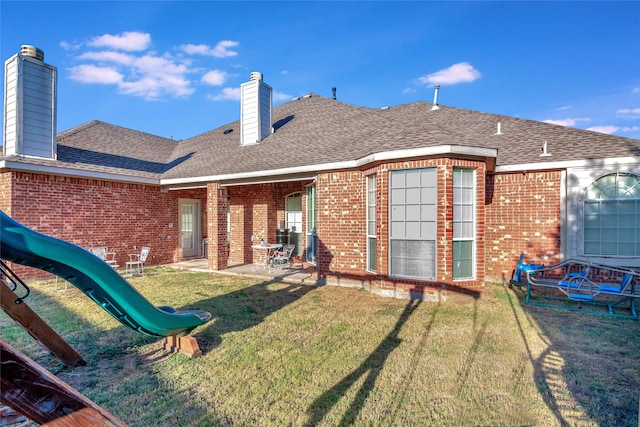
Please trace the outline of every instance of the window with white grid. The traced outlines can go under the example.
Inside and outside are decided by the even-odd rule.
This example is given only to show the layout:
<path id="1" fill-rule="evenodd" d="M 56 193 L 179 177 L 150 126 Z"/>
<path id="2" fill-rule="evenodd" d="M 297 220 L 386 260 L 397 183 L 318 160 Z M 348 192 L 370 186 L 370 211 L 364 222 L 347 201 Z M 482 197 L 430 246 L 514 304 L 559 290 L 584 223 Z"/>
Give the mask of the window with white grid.
<path id="1" fill-rule="evenodd" d="M 474 274 L 475 231 L 475 173 L 472 169 L 454 168 L 453 175 L 453 279 L 468 279 L 473 278 Z"/>
<path id="2" fill-rule="evenodd" d="M 400 170 L 390 172 L 389 206 L 390 264 L 390 275 L 432 280 L 436 278 L 437 188 L 437 174 L 435 168 Z"/>
<path id="3" fill-rule="evenodd" d="M 640 177 L 634 174 L 618 172 L 606 175 L 601 177 L 592 183 L 587 189 L 584 202 L 584 255 L 619 257 L 635 257 L 640 256 Z"/>
<path id="4" fill-rule="evenodd" d="M 367 270 L 371 272 L 375 272 L 377 267 L 376 262 L 376 244 L 377 240 L 376 233 L 376 174 L 367 176 L 367 201 L 366 199 L 367 209 L 366 211 L 367 215 Z"/>

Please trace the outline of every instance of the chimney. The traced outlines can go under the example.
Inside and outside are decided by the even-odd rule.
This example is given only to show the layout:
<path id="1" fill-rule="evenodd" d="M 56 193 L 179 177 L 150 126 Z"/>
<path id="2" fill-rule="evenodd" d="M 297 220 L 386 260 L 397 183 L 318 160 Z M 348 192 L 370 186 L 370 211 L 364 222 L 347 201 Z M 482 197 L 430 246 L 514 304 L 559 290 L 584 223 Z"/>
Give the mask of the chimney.
<path id="1" fill-rule="evenodd" d="M 44 52 L 36 47 L 22 44 L 20 52 L 5 61 L 5 92 L 4 97 L 3 156 L 14 155 L 29 156 L 52 159 L 57 158 L 56 117 L 57 68 L 44 63 Z"/>
<path id="2" fill-rule="evenodd" d="M 272 88 L 263 81 L 261 72 L 252 72 L 250 75 L 250 81 L 242 84 L 240 88 L 241 108 L 240 116 L 241 146 L 257 144 L 272 133 Z"/>

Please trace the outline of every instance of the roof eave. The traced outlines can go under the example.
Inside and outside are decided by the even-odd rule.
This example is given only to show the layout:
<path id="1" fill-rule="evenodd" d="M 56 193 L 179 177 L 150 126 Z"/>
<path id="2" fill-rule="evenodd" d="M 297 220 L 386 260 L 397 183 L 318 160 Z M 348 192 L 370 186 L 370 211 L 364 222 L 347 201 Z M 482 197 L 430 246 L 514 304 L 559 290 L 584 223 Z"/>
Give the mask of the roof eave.
<path id="1" fill-rule="evenodd" d="M 552 170 L 574 168 L 608 166 L 619 164 L 640 163 L 640 156 L 630 156 L 628 157 L 605 158 L 597 159 L 589 159 L 560 161 L 552 162 L 548 161 L 536 163 L 529 163 L 497 166 L 495 169 L 495 173 L 515 172 L 543 170 Z"/>
<path id="2" fill-rule="evenodd" d="M 440 146 L 388 151 L 375 153 L 353 160 L 301 166 L 295 167 L 237 173 L 193 177 L 161 179 L 161 185 L 168 188 L 207 182 L 226 182 L 249 181 L 253 183 L 264 182 L 273 182 L 276 177 L 295 175 L 301 179 L 314 177 L 317 172 L 358 168 L 376 162 L 420 157 L 454 155 L 474 157 L 486 159 L 489 163 L 497 157 L 497 150 L 479 147 L 452 145 L 440 145 Z"/>
<path id="3" fill-rule="evenodd" d="M 68 168 L 57 166 L 50 166 L 38 165 L 8 160 L 0 160 L 0 171 L 6 169 L 18 171 L 32 172 L 92 179 L 96 179 L 150 185 L 160 185 L 160 180 L 157 178 L 150 178 L 140 177 L 124 174 L 90 171 L 82 169 Z"/>

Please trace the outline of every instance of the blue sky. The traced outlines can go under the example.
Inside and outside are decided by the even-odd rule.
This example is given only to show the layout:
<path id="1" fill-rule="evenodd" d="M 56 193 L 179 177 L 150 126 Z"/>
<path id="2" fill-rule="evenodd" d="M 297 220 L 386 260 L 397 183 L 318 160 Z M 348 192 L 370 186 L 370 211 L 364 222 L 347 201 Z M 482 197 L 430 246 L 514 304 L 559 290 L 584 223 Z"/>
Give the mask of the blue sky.
<path id="1" fill-rule="evenodd" d="M 253 70 L 262 72 L 266 83 L 274 89 L 274 105 L 311 92 L 330 98 L 336 86 L 338 101 L 375 108 L 433 99 L 434 85 L 440 83 L 439 104 L 560 124 L 640 139 L 640 2 L 486 2 L 482 1 L 462 2 L 324 2 L 216 2 L 24 1 L 0 1 L 0 50 L 3 61 L 19 51 L 21 44 L 31 44 L 45 51 L 45 62 L 58 68 L 58 131 L 62 131 L 95 119 L 177 140 L 188 138 L 239 119 L 239 88 Z"/>

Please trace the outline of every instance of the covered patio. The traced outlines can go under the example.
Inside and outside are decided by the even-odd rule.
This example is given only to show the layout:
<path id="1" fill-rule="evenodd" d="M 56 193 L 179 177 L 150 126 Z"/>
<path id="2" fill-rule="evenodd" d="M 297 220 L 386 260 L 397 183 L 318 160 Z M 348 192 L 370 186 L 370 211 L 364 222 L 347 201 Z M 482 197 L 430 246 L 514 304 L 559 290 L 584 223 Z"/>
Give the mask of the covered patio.
<path id="1" fill-rule="evenodd" d="M 183 260 L 176 263 L 168 264 L 168 267 L 185 270 L 201 272 L 213 272 L 221 274 L 262 278 L 265 280 L 308 285 L 325 285 L 325 279 L 318 280 L 317 275 L 314 268 L 307 268 L 295 263 L 293 267 L 280 270 L 272 270 L 263 268 L 250 263 L 243 264 L 239 263 L 229 265 L 226 269 L 220 270 L 210 270 L 208 266 L 208 261 L 204 258 L 198 258 L 196 259 Z"/>

